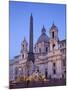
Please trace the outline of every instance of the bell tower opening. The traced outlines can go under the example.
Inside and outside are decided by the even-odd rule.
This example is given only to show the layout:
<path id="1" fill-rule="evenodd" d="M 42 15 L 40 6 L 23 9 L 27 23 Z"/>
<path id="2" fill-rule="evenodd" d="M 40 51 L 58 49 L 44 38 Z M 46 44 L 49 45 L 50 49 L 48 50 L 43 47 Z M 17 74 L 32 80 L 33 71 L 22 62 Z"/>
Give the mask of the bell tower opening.
<path id="1" fill-rule="evenodd" d="M 53 44 L 53 51 L 55 48 L 55 44 Z"/>
<path id="2" fill-rule="evenodd" d="M 52 38 L 54 38 L 54 30 L 52 33 Z"/>
<path id="3" fill-rule="evenodd" d="M 58 30 L 57 25 L 56 27 L 54 23 L 53 23 L 50 30 L 50 35 L 52 39 L 56 39 L 57 41 L 58 37 Z"/>

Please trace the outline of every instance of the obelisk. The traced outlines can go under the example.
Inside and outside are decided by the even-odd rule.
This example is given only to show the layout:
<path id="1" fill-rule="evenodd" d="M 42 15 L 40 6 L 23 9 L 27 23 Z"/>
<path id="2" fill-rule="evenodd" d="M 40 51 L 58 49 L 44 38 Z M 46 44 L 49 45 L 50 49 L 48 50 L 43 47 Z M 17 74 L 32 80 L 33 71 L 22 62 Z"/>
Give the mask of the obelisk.
<path id="1" fill-rule="evenodd" d="M 30 28 L 29 35 L 30 33 L 29 38 L 29 52 L 32 53 L 33 53 L 33 17 L 31 13 L 30 20 Z"/>
<path id="2" fill-rule="evenodd" d="M 29 38 L 29 50 L 28 57 L 28 61 L 32 61 L 34 64 L 34 59 L 33 46 L 33 17 L 31 13 L 30 20 L 30 25 Z"/>
<path id="3" fill-rule="evenodd" d="M 27 62 L 27 76 L 33 75 L 31 74 L 33 73 L 35 69 L 33 68 L 35 68 L 34 61 L 35 60 L 33 50 L 33 17 L 31 13 L 30 19 L 30 23 L 29 36 L 29 49 Z"/>

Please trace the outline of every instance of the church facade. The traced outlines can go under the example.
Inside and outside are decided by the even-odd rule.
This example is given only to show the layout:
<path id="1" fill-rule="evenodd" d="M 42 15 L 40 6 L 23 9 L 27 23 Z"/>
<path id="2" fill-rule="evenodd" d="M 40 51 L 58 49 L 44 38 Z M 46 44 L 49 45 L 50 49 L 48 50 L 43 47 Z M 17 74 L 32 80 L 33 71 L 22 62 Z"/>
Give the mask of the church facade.
<path id="1" fill-rule="evenodd" d="M 33 40 L 33 37 L 32 38 L 30 36 L 29 47 L 30 50 L 28 50 L 28 43 L 24 37 L 24 39 L 21 44 L 21 50 L 20 54 L 16 56 L 11 60 L 10 59 L 9 66 L 9 80 L 12 81 L 16 80 L 18 77 L 27 76 L 31 76 L 31 75 L 40 73 L 40 74 L 45 76 L 45 78 L 57 79 L 66 78 L 66 40 L 60 40 L 58 34 L 59 30 L 60 31 L 54 23 L 53 23 L 49 31 L 49 35 L 50 35 L 49 37 L 46 33 L 46 30 L 44 26 L 43 26 L 41 30 L 41 34 L 37 41 L 35 45 L 33 46 L 32 40 Z M 34 54 L 34 62 L 30 60 L 30 61 L 28 60 L 29 52 L 30 51 L 34 52 L 33 53 L 31 56 Z M 30 30 L 33 30 L 33 17 L 31 14 L 30 19 Z M 32 33 L 30 32 L 34 32 L 32 31 L 29 32 L 31 33 L 32 37 L 33 35 L 33 33 Z M 30 48 L 31 47 L 33 48 Z"/>

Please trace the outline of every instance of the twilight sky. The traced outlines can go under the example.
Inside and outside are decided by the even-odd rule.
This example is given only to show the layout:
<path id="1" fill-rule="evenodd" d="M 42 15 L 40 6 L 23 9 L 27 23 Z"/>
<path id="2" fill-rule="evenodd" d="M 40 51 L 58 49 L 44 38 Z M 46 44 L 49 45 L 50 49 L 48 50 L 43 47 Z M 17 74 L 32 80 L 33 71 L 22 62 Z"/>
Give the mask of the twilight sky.
<path id="1" fill-rule="evenodd" d="M 33 27 L 34 33 L 34 44 L 35 44 L 41 33 L 41 30 L 44 24 L 46 31 L 46 32 L 49 37 L 49 32 L 51 25 L 52 27 L 53 21 L 54 23 L 58 28 L 58 33 L 60 41 L 61 40 L 66 38 L 65 35 L 66 26 L 65 22 L 67 21 L 65 21 L 66 15 L 66 6 L 63 4 L 47 4 L 43 3 L 45 4 L 39 3 L 29 3 L 14 1 L 10 1 L 9 4 L 9 17 L 10 21 L 9 21 L 10 37 L 10 59 L 11 59 L 15 56 L 19 54 L 21 49 L 21 43 L 23 40 L 25 36 L 26 39 L 28 43 L 29 41 L 29 30 L 30 16 L 32 12 L 33 17 L 33 21 L 34 29 Z"/>

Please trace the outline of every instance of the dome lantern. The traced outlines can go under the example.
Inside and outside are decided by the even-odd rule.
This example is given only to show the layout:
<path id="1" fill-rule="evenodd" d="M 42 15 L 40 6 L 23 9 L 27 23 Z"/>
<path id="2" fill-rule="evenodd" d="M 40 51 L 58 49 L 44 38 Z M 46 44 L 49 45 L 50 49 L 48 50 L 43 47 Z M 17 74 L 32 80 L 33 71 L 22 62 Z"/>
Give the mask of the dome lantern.
<path id="1" fill-rule="evenodd" d="M 46 31 L 44 26 L 43 24 L 42 32 L 41 30 L 42 34 L 45 34 Z"/>

